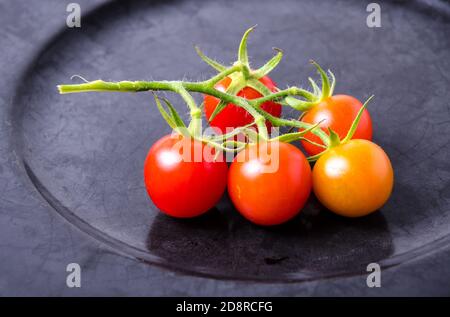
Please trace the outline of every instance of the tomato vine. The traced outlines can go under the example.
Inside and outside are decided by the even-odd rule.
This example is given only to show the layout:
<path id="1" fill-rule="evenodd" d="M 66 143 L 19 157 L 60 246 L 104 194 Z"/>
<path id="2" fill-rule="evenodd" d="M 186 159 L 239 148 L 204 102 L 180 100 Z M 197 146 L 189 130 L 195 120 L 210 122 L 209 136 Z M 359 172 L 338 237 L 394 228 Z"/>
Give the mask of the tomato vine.
<path id="1" fill-rule="evenodd" d="M 335 78 L 331 70 L 326 73 L 316 62 L 311 61 L 321 75 L 321 89 L 312 78 L 308 78 L 313 92 L 294 86 L 272 92 L 258 80 L 275 69 L 282 59 L 284 51 L 275 48 L 276 54 L 260 68 L 254 70 L 250 68 L 247 49 L 247 40 L 254 27 L 250 27 L 244 34 L 239 45 L 237 61 L 228 67 L 208 57 L 197 47 L 195 48 L 200 58 L 219 73 L 206 80 L 197 82 L 191 81 L 124 81 L 112 82 L 100 80 L 96 80 L 79 84 L 65 84 L 56 86 L 61 94 L 99 91 L 118 92 L 167 91 L 179 94 L 189 108 L 191 120 L 187 128 L 172 105 L 165 97 L 163 100 L 169 111 L 165 110 L 156 94 L 154 96 L 157 106 L 163 117 L 170 126 L 181 133 L 202 141 L 224 151 L 238 151 L 246 145 L 232 140 L 228 139 L 240 133 L 249 134 L 251 126 L 255 125 L 258 129 L 257 140 L 276 140 L 286 142 L 292 142 L 300 139 L 325 148 L 330 145 L 330 138 L 328 134 L 317 126 L 321 123 L 312 124 L 296 119 L 275 117 L 260 107 L 264 102 L 273 101 L 300 111 L 306 111 L 316 105 L 322 100 L 332 95 L 335 84 Z M 237 128 L 230 133 L 214 138 L 209 138 L 201 136 L 201 123 L 202 111 L 193 98 L 192 93 L 200 93 L 218 98 L 220 102 L 209 119 L 210 121 L 228 104 L 234 104 L 246 110 L 253 118 L 253 122 L 246 126 Z M 237 96 L 237 92 L 244 87 L 251 87 L 263 96 L 250 100 Z M 267 130 L 266 121 L 270 122 L 275 127 L 290 127 L 291 130 L 284 134 L 271 138 Z M 232 83 L 226 91 L 217 90 L 214 86 L 226 77 L 232 77 Z M 315 134 L 323 144 L 318 144 L 303 137 L 309 132 Z M 307 159 L 311 161 L 317 160 L 318 156 L 314 155 Z M 301 130 L 298 132 L 292 132 L 293 127 Z"/>
<path id="2" fill-rule="evenodd" d="M 280 141 L 289 142 L 300 139 L 308 132 L 312 132 L 320 138 L 324 144 L 329 145 L 329 137 L 325 132 L 317 128 L 317 124 L 310 124 L 294 119 L 278 118 L 260 108 L 261 104 L 268 101 L 275 101 L 285 106 L 289 106 L 298 110 L 305 110 L 318 98 L 313 92 L 294 86 L 273 92 L 260 83 L 258 79 L 270 73 L 281 61 L 283 53 L 280 49 L 276 49 L 276 55 L 260 68 L 252 70 L 249 65 L 247 49 L 247 40 L 254 27 L 245 32 L 238 49 L 238 60 L 228 67 L 209 58 L 196 46 L 196 51 L 205 62 L 219 72 L 207 80 L 198 82 L 188 81 L 125 81 L 111 82 L 98 80 L 77 84 L 58 85 L 58 89 L 61 94 L 84 92 L 101 91 L 117 92 L 168 91 L 179 94 L 184 100 L 190 111 L 191 121 L 184 132 L 211 145 L 224 151 L 237 151 L 242 147 L 227 147 L 230 142 L 227 137 L 241 133 L 248 133 L 251 125 L 255 125 L 258 129 L 257 139 L 271 140 L 265 124 L 269 120 L 274 127 L 281 127 L 285 126 L 304 129 L 300 132 L 287 133 L 275 138 Z M 229 134 L 224 134 L 221 138 L 223 142 L 219 143 L 217 139 L 210 139 L 202 137 L 200 133 L 202 111 L 190 93 L 200 93 L 213 96 L 221 100 L 210 120 L 219 113 L 228 102 L 243 108 L 253 117 L 253 123 L 246 127 L 241 127 Z M 155 101 L 163 117 L 171 127 L 181 131 L 184 127 L 181 123 L 177 112 L 167 99 L 163 101 L 169 109 L 169 113 L 165 111 L 155 93 Z M 237 96 L 236 92 L 246 86 L 250 87 L 261 93 L 262 97 L 250 100 Z M 229 75 L 233 78 L 233 83 L 227 91 L 220 91 L 213 86 Z"/>

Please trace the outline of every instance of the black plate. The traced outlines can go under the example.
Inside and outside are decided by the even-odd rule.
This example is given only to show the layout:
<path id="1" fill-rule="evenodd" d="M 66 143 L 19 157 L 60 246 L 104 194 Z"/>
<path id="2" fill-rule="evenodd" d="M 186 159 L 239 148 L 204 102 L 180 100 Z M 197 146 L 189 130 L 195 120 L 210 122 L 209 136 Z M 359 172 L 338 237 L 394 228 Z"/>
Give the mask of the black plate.
<path id="1" fill-rule="evenodd" d="M 185 1 L 112 3 L 101 7 L 83 19 L 82 29 L 65 29 L 46 46 L 23 76 L 10 118 L 15 130 L 11 140 L 34 186 L 59 214 L 93 237 L 109 245 L 122 254 L 172 269 L 219 278 L 263 280 L 294 281 L 363 273 L 370 262 L 377 262 L 386 267 L 399 264 L 438 249 L 449 242 L 450 226 L 449 203 L 450 199 L 449 114 L 450 43 L 448 10 L 417 2 L 382 2 L 382 28 L 367 28 L 365 4 L 358 1 L 227 1 Z M 150 93 L 120 94 L 96 93 L 61 96 L 56 91 L 56 84 L 70 82 L 70 75 L 79 74 L 90 80 L 159 79 L 203 79 L 213 73 L 195 54 L 192 44 L 198 44 L 210 55 L 224 61 L 233 61 L 239 39 L 245 29 L 254 24 L 259 25 L 248 43 L 253 64 L 259 65 L 272 55 L 271 47 L 284 48 L 286 58 L 272 76 L 279 86 L 306 83 L 306 78 L 315 73 L 307 61 L 312 58 L 333 70 L 338 80 L 336 92 L 352 94 L 362 100 L 374 93 L 376 97 L 369 107 L 375 127 L 374 141 L 384 147 L 391 158 L 395 171 L 395 188 L 390 201 L 379 212 L 361 219 L 346 219 L 332 215 L 312 199 L 301 215 L 288 224 L 274 228 L 260 228 L 244 220 L 225 197 L 216 208 L 203 217 L 184 222 L 161 215 L 147 197 L 142 178 L 143 161 L 150 146 L 159 138 L 170 131 L 156 111 Z M 178 109 L 185 109 L 180 99 L 175 99 Z"/>

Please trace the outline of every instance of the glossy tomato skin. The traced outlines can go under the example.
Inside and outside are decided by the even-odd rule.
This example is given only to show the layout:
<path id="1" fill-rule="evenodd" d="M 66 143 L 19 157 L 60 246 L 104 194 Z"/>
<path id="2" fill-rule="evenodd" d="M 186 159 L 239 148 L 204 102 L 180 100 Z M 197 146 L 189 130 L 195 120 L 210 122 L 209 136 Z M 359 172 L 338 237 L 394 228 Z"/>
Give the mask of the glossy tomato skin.
<path id="1" fill-rule="evenodd" d="M 303 153 L 293 145 L 286 143 L 279 143 L 278 154 L 276 154 L 275 143 L 269 142 L 266 150 L 260 150 L 257 145 L 250 145 L 236 156 L 229 170 L 228 183 L 229 196 L 237 209 L 245 218 L 256 224 L 264 226 L 277 225 L 288 221 L 299 213 L 307 200 L 311 190 L 311 168 Z M 274 164 L 275 157 L 279 157 L 278 168 Z M 262 156 L 260 152 L 269 154 Z"/>
<path id="2" fill-rule="evenodd" d="M 222 133 L 226 132 L 226 128 L 230 127 L 235 128 L 249 124 L 253 121 L 253 117 L 248 112 L 242 108 L 233 104 L 228 104 L 210 123 L 210 125 L 219 129 Z M 205 113 L 208 120 L 219 103 L 219 99 L 209 95 L 204 96 Z M 260 107 L 274 116 L 280 117 L 282 110 L 282 105 L 270 101 L 262 104 Z M 262 95 L 251 87 L 245 87 L 236 95 L 250 100 L 262 97 Z M 276 85 L 268 76 L 264 76 L 258 80 L 273 92 L 276 92 Z M 230 77 L 227 77 L 216 84 L 215 88 L 221 91 L 225 92 L 232 81 Z M 269 130 L 272 126 L 269 121 L 266 124 Z"/>
<path id="3" fill-rule="evenodd" d="M 367 140 L 349 140 L 351 141 L 331 149 L 320 157 L 315 164 L 313 171 L 313 187 L 315 195 L 322 204 L 330 210 L 337 214 L 348 217 L 358 217 L 367 215 L 381 208 L 389 198 L 393 187 L 394 177 L 392 166 L 388 157 L 381 147 Z"/>
<path id="4" fill-rule="evenodd" d="M 212 161 L 214 151 L 202 143 L 178 135 L 174 136 L 168 135 L 157 141 L 149 150 L 144 166 L 144 180 L 147 191 L 151 199 L 158 208 L 167 215 L 179 218 L 188 218 L 201 215 L 213 207 L 224 193 L 226 187 L 228 166 L 224 160 Z"/>
<path id="5" fill-rule="evenodd" d="M 338 134 L 341 139 L 345 137 L 360 109 L 363 106 L 361 102 L 352 96 L 344 95 L 335 95 L 326 99 L 306 112 L 301 120 L 306 123 L 315 124 L 323 120 L 324 120 L 320 126 L 324 131 L 328 133 L 328 127 Z M 361 117 L 360 121 L 353 137 L 353 139 L 361 139 L 372 140 L 372 122 L 369 112 L 365 109 Z M 324 149 L 303 140 L 301 142 L 304 148 L 309 155 L 315 155 L 323 151 Z M 304 137 L 316 143 L 323 144 L 320 138 L 312 133 L 307 133 Z"/>

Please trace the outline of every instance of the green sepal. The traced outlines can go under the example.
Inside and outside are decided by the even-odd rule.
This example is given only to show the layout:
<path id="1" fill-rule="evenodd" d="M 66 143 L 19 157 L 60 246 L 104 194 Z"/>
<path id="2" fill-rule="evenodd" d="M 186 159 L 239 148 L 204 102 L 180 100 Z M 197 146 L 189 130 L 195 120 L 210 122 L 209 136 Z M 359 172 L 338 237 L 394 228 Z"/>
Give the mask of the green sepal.
<path id="1" fill-rule="evenodd" d="M 270 140 L 285 142 L 292 142 L 297 140 L 304 136 L 306 134 L 312 131 L 318 127 L 322 122 L 319 122 L 314 125 L 306 129 L 299 132 L 287 133 L 280 136 L 276 137 Z"/>
<path id="2" fill-rule="evenodd" d="M 258 79 L 268 74 L 279 64 L 282 59 L 283 55 L 283 51 L 281 49 L 275 48 L 273 49 L 278 52 L 277 53 L 277 54 L 270 59 L 267 63 L 258 69 L 253 72 L 252 71 L 252 76 L 257 79 Z"/>
<path id="3" fill-rule="evenodd" d="M 241 68 L 241 72 L 244 79 L 247 80 L 250 78 L 250 70 L 249 66 L 248 66 L 244 64 L 242 64 Z"/>
<path id="4" fill-rule="evenodd" d="M 329 95 L 332 96 L 334 92 L 336 81 L 336 79 L 334 73 L 330 70 L 328 70 L 328 74 L 330 75 L 331 79 L 331 83 Z"/>
<path id="5" fill-rule="evenodd" d="M 252 27 L 248 29 L 247 29 L 242 38 L 239 46 L 238 53 L 238 61 L 239 61 L 244 65 L 248 67 L 249 67 L 248 55 L 247 48 L 247 42 L 249 34 L 253 31 L 256 26 L 256 25 Z"/>
<path id="6" fill-rule="evenodd" d="M 309 81 L 313 89 L 313 94 L 317 96 L 319 96 L 321 92 L 321 90 L 315 81 L 310 77 L 308 77 L 308 81 Z"/>
<path id="7" fill-rule="evenodd" d="M 297 119 L 297 121 L 301 121 L 304 116 L 305 116 L 307 112 L 301 112 L 301 113 Z M 287 132 L 290 133 L 296 128 L 293 126 L 291 126 L 288 130 Z"/>
<path id="8" fill-rule="evenodd" d="M 243 131 L 247 137 L 248 137 L 250 141 L 254 143 L 258 141 L 259 137 L 258 138 L 258 133 L 255 129 L 250 127 L 251 128 L 247 128 L 243 129 Z"/>
<path id="9" fill-rule="evenodd" d="M 329 146 L 330 148 L 333 147 L 338 146 L 341 142 L 339 137 L 337 133 L 335 133 L 329 126 L 328 129 L 330 142 Z"/>
<path id="10" fill-rule="evenodd" d="M 308 162 L 314 162 L 318 160 L 326 151 L 328 151 L 327 149 L 325 150 L 324 151 L 312 156 L 307 157 Z"/>
<path id="11" fill-rule="evenodd" d="M 331 89 L 330 85 L 330 81 L 327 74 L 325 72 L 321 67 L 319 64 L 312 60 L 310 62 L 315 66 L 321 77 L 322 84 L 321 99 L 322 100 L 327 98 L 331 95 L 330 93 Z"/>
<path id="12" fill-rule="evenodd" d="M 169 112 L 166 111 L 162 105 L 159 98 L 158 97 L 154 92 L 153 94 L 157 107 L 163 118 L 168 124 L 172 129 L 177 130 L 180 128 L 185 128 L 186 126 L 185 124 L 176 110 L 170 102 L 165 98 L 163 98 L 164 103 L 165 103 L 169 110 Z"/>
<path id="13" fill-rule="evenodd" d="M 222 145 L 224 148 L 229 149 L 240 150 L 244 148 L 247 145 L 245 144 L 247 143 L 238 141 L 232 140 L 228 140 L 224 142 L 223 141 Z M 232 147 L 230 149 L 228 146 L 228 145 L 232 145 Z"/>
<path id="14" fill-rule="evenodd" d="M 328 147 L 322 144 L 312 141 L 309 139 L 301 137 L 300 139 L 313 145 L 324 149 L 324 150 L 328 149 Z"/>
<path id="15" fill-rule="evenodd" d="M 239 80 L 236 80 L 232 81 L 228 88 L 227 87 L 226 93 L 231 95 L 235 95 L 246 86 L 245 82 Z M 228 103 L 222 100 L 220 100 L 219 104 L 216 106 L 214 110 L 209 119 L 209 123 L 210 122 L 225 108 Z"/>
<path id="16" fill-rule="evenodd" d="M 169 113 L 167 113 L 167 112 L 161 104 L 159 99 L 156 94 L 153 93 L 153 94 L 157 107 L 163 118 L 172 129 L 176 129 L 177 126 L 175 122 Z"/>
<path id="17" fill-rule="evenodd" d="M 163 100 L 167 106 L 170 112 L 172 118 L 176 125 L 176 127 L 180 127 L 185 128 L 186 126 L 182 119 L 176 110 L 173 106 L 169 101 L 168 99 L 164 98 L 163 99 Z"/>
<path id="18" fill-rule="evenodd" d="M 358 112 L 350 128 L 345 137 L 342 141 L 342 143 L 344 143 L 350 140 L 353 136 L 356 131 L 357 128 L 363 113 L 369 102 L 374 96 L 375 95 L 373 95 L 368 98 Z"/>
<path id="19" fill-rule="evenodd" d="M 304 111 L 308 110 L 316 104 L 315 102 L 300 100 L 291 96 L 287 96 L 284 100 L 289 106 L 297 110 Z"/>
<path id="20" fill-rule="evenodd" d="M 234 129 L 230 132 L 229 133 L 212 136 L 207 138 L 208 140 L 215 141 L 219 141 L 228 139 L 233 137 L 245 131 L 245 129 L 246 129 L 254 125 L 253 121 L 252 123 L 248 124 L 244 126 L 238 127 Z"/>
<path id="21" fill-rule="evenodd" d="M 272 91 L 268 88 L 262 83 L 257 79 L 250 79 L 249 81 L 248 79 L 246 86 L 251 88 L 255 90 L 261 94 L 261 95 L 266 96 L 272 94 Z"/>
<path id="22" fill-rule="evenodd" d="M 194 47 L 197 53 L 202 60 L 216 70 L 220 72 L 221 72 L 228 68 L 227 67 L 212 59 L 208 57 L 200 50 L 198 46 L 196 46 Z"/>

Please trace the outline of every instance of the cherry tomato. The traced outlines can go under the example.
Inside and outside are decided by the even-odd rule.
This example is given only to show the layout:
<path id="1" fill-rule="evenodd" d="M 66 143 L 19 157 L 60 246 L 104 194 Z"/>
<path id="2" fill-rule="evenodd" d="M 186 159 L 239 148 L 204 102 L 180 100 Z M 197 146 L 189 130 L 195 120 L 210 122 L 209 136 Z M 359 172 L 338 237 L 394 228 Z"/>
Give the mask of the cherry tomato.
<path id="1" fill-rule="evenodd" d="M 289 220 L 299 213 L 306 201 L 311 191 L 311 168 L 303 153 L 293 145 L 287 143 L 269 142 L 266 146 L 256 145 L 251 145 L 247 147 L 236 156 L 229 170 L 228 185 L 228 191 L 231 199 L 238 211 L 246 218 L 255 224 L 267 226 L 280 224 Z"/>
<path id="2" fill-rule="evenodd" d="M 382 207 L 388 199 L 391 193 L 393 186 L 393 170 L 390 161 L 388 157 L 381 147 L 367 140 L 351 140 L 346 143 L 339 145 L 325 153 L 317 160 L 313 169 L 313 186 L 314 192 L 319 201 L 330 210 L 339 215 L 350 217 L 357 217 L 366 215 L 371 213 Z"/>
<path id="3" fill-rule="evenodd" d="M 147 191 L 154 204 L 163 212 L 173 217 L 186 218 L 193 217 L 203 214 L 214 206 L 222 196 L 226 188 L 228 165 L 222 158 L 214 162 L 214 150 L 202 143 L 179 135 L 174 136 L 168 135 L 157 141 L 149 151 L 144 166 L 144 178 Z"/>
<path id="4" fill-rule="evenodd" d="M 253 117 L 248 112 L 242 108 L 233 104 L 228 104 L 220 113 L 216 115 L 214 119 L 210 122 L 210 126 L 217 127 L 222 133 L 226 132 L 226 128 L 230 127 L 235 128 L 249 124 L 253 121 Z M 208 121 L 220 101 L 218 98 L 208 95 L 204 96 L 205 113 Z M 280 117 L 282 110 L 282 105 L 270 101 L 262 104 L 261 108 L 276 117 Z M 245 87 L 236 95 L 250 100 L 258 98 L 263 96 L 259 92 L 249 87 Z M 226 77 L 215 85 L 215 88 L 221 91 L 225 92 L 232 81 L 231 77 Z M 258 80 L 273 92 L 276 92 L 276 85 L 268 76 L 264 76 Z M 266 124 L 269 130 L 272 126 L 269 121 Z"/>
<path id="5" fill-rule="evenodd" d="M 326 99 L 306 112 L 301 120 L 306 123 L 315 124 L 323 120 L 324 120 L 320 125 L 323 130 L 328 133 L 328 126 L 342 139 L 344 139 L 353 122 L 359 110 L 363 106 L 361 102 L 352 96 L 344 95 L 335 95 Z M 360 121 L 353 137 L 353 139 L 361 139 L 372 140 L 372 124 L 369 112 L 365 109 L 361 117 Z M 323 151 L 324 149 L 320 147 L 303 140 L 302 141 L 302 145 L 309 155 L 315 155 Z M 306 133 L 305 138 L 319 144 L 323 144 L 320 138 L 312 133 Z"/>

